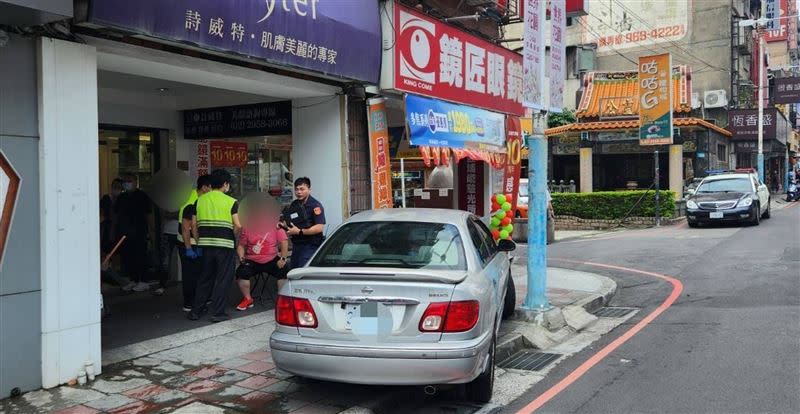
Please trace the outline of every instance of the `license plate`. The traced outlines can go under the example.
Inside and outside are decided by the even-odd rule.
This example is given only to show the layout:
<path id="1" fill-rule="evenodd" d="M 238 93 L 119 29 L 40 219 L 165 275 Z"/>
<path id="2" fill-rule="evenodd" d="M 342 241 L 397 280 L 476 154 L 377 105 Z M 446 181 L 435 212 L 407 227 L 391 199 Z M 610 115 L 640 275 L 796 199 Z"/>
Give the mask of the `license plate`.
<path id="1" fill-rule="evenodd" d="M 722 219 L 723 217 L 723 212 L 711 212 L 710 214 L 710 218 L 713 219 Z"/>
<path id="2" fill-rule="evenodd" d="M 360 305 L 358 304 L 352 305 L 354 304 L 347 304 L 345 308 L 345 330 L 353 330 L 353 320 L 359 316 L 359 311 Z"/>

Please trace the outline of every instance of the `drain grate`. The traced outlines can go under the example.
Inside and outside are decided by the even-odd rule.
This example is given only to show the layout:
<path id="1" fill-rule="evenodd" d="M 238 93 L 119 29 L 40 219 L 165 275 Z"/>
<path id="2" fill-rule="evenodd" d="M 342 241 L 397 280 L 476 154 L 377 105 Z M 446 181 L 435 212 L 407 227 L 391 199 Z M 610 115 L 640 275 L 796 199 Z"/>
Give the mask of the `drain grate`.
<path id="1" fill-rule="evenodd" d="M 498 364 L 498 367 L 506 369 L 513 369 L 533 371 L 540 371 L 561 357 L 561 354 L 549 353 L 545 353 L 529 350 L 522 350 Z"/>
<path id="2" fill-rule="evenodd" d="M 618 307 L 602 307 L 593 314 L 598 317 L 615 318 L 619 318 L 624 317 L 637 310 L 636 308 Z"/>

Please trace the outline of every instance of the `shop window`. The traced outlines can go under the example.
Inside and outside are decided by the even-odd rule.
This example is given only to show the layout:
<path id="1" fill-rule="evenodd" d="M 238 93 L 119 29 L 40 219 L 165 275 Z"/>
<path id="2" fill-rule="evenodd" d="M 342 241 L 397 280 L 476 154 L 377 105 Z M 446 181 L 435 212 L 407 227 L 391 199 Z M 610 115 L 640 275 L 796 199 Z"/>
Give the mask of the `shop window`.
<path id="1" fill-rule="evenodd" d="M 719 161 L 722 162 L 727 162 L 727 149 L 725 145 L 718 144 L 717 147 L 717 156 Z"/>

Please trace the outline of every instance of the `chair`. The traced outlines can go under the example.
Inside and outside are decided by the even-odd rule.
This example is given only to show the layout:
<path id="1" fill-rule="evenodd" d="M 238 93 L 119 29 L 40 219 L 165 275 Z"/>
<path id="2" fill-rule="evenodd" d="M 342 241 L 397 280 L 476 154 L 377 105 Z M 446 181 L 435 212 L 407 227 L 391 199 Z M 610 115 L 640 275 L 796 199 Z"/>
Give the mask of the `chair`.
<path id="1" fill-rule="evenodd" d="M 250 291 L 254 301 L 258 301 L 259 305 L 265 306 L 265 291 L 274 305 L 277 303 L 277 279 L 265 272 L 262 272 L 255 275 L 251 279 L 251 286 Z M 270 279 L 275 279 L 274 290 L 271 284 L 268 283 Z M 260 293 L 256 294 L 257 290 Z M 258 290 L 260 285 L 260 291 Z"/>

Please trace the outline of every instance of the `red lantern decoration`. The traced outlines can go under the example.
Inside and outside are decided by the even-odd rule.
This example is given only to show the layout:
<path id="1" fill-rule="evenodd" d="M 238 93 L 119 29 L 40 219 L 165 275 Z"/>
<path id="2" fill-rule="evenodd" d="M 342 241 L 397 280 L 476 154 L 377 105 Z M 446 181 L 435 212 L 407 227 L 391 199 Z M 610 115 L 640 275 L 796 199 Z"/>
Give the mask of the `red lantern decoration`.
<path id="1" fill-rule="evenodd" d="M 494 203 L 496 203 L 497 196 L 496 194 L 492 194 L 491 198 L 491 202 Z"/>
<path id="2" fill-rule="evenodd" d="M 502 208 L 501 207 L 498 203 L 497 204 L 494 200 L 491 205 L 491 211 L 494 212 L 498 211 Z"/>

